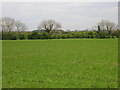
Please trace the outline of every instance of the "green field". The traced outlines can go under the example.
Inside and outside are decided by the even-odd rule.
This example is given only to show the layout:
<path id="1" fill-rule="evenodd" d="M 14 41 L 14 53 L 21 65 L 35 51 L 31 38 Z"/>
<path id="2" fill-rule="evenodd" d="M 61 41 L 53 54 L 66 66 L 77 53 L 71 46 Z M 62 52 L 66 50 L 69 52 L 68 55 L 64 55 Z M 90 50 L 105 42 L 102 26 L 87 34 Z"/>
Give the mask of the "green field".
<path id="1" fill-rule="evenodd" d="M 60 39 L 62 40 L 18 40 L 14 41 L 8 40 L 2 42 L 3 48 L 2 58 L 3 72 L 3 88 L 117 88 L 118 74 L 118 63 L 117 65 L 118 59 L 118 40 L 116 39 L 69 39 L 64 40 Z"/>

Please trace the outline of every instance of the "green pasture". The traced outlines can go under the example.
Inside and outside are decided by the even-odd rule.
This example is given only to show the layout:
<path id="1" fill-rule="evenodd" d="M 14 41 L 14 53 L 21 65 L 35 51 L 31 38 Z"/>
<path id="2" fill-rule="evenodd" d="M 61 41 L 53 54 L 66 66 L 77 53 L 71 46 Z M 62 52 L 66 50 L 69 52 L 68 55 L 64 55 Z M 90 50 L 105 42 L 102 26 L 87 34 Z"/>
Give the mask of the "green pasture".
<path id="1" fill-rule="evenodd" d="M 2 67 L 3 71 L 2 76 L 3 82 L 3 88 L 117 88 L 118 76 L 118 41 L 117 39 L 67 39 L 63 40 L 63 39 L 59 40 L 58 39 L 54 40 L 3 40 L 2 43 Z"/>

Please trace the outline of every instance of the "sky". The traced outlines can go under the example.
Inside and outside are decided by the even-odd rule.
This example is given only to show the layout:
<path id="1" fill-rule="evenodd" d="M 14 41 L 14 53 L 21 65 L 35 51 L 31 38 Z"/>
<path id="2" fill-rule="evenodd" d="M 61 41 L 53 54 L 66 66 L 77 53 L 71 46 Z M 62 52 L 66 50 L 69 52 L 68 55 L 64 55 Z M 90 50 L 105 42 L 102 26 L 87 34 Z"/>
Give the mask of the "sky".
<path id="1" fill-rule="evenodd" d="M 10 17 L 16 19 L 14 20 L 19 20 L 24 23 L 29 27 L 29 30 L 36 30 L 38 25 L 44 20 L 52 19 L 60 23 L 61 23 L 63 31 L 64 30 L 80 30 L 91 29 L 99 22 L 103 19 L 108 20 L 117 24 L 118 22 L 118 3 L 116 2 L 3 2 L 2 5 L 2 17 Z"/>

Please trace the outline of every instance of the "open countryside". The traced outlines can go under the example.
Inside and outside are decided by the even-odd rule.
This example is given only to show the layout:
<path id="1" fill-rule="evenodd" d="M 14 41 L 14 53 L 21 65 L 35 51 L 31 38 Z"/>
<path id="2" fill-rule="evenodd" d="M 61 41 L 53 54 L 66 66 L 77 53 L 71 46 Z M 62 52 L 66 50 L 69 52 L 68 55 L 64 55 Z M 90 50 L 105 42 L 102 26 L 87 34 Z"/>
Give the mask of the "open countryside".
<path id="1" fill-rule="evenodd" d="M 59 40 L 33 40 L 3 41 L 3 87 L 6 88 L 12 87 L 17 88 L 26 88 L 24 87 L 32 88 L 117 88 L 118 72 L 117 56 L 118 54 L 117 49 L 118 51 L 118 45 L 117 47 L 118 40 L 116 39 L 63 39 Z"/>
<path id="2" fill-rule="evenodd" d="M 118 23 L 118 6 L 118 2 L 3 2 L 2 7 L 3 13 L 1 18 L 0 16 L 0 36 L 2 36 L 2 88 L 47 88 L 63 88 L 61 89 L 68 88 L 118 88 L 118 46 L 118 41 L 120 38 L 120 26 Z"/>

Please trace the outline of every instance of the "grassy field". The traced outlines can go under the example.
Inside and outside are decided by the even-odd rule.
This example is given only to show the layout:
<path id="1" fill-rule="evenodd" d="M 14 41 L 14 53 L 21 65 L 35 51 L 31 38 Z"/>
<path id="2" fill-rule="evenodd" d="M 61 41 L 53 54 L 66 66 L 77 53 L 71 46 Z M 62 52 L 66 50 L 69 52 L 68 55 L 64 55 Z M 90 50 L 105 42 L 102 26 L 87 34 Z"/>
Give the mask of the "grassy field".
<path id="1" fill-rule="evenodd" d="M 3 41 L 3 51 L 2 55 L 3 61 L 3 88 L 115 88 L 117 87 L 118 67 L 117 60 L 118 62 L 118 40 L 116 39 L 70 39 L 68 40 L 27 40 L 7 41 Z"/>

